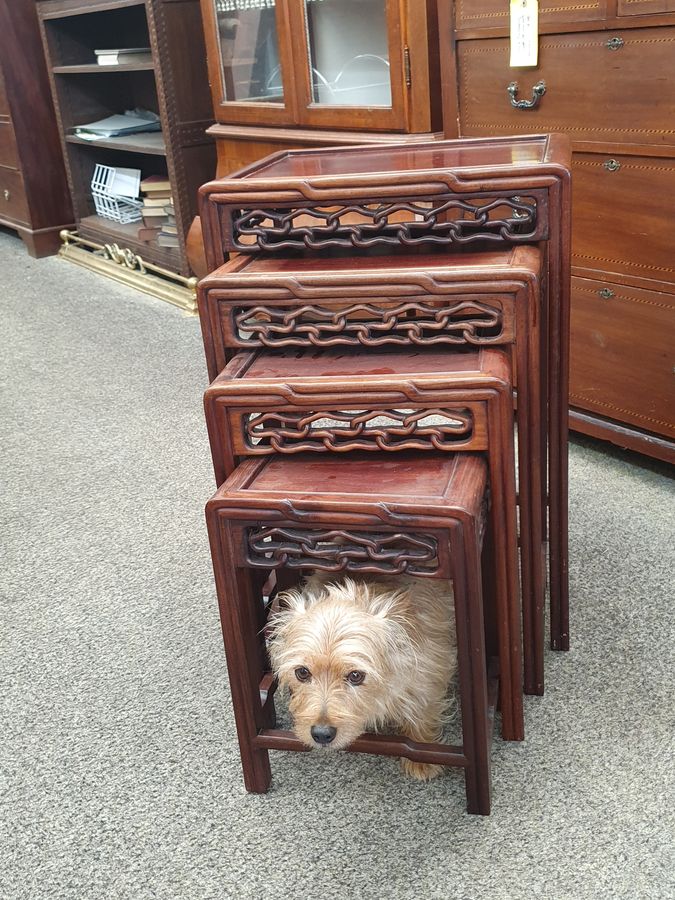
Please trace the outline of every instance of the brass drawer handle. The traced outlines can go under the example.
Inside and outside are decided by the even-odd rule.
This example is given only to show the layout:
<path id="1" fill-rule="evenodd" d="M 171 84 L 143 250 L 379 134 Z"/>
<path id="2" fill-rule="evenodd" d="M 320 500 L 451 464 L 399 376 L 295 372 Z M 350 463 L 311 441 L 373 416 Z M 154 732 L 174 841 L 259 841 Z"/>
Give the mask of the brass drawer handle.
<path id="1" fill-rule="evenodd" d="M 606 41 L 605 45 L 609 50 L 614 51 L 618 50 L 624 46 L 624 40 L 620 37 L 614 37 Z"/>
<path id="2" fill-rule="evenodd" d="M 621 163 L 617 160 L 612 158 L 612 159 L 607 160 L 603 163 L 603 167 L 609 172 L 614 172 L 618 171 L 621 167 Z"/>
<path id="3" fill-rule="evenodd" d="M 4 199 L 7 201 L 9 201 L 11 194 L 10 196 L 10 191 L 7 189 L 5 189 L 4 192 Z"/>
<path id="4" fill-rule="evenodd" d="M 532 91 L 532 100 L 517 100 L 518 86 L 517 82 L 513 82 L 507 86 L 507 91 L 510 97 L 511 106 L 516 109 L 530 109 L 535 108 L 546 91 L 546 83 L 542 80 L 533 86 Z"/>
<path id="5" fill-rule="evenodd" d="M 609 299 L 615 296 L 615 292 L 608 288 L 604 288 L 597 291 L 598 295 L 603 299 Z"/>

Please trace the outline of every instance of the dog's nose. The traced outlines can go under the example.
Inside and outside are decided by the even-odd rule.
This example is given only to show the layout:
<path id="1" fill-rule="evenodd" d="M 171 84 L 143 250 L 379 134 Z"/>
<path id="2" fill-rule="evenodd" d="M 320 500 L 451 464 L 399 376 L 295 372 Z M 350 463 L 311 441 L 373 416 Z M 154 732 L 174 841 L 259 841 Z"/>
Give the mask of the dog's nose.
<path id="1" fill-rule="evenodd" d="M 335 738 L 337 731 L 336 727 L 325 725 L 316 725 L 311 727 L 310 732 L 313 739 L 316 743 L 324 745 L 330 744 Z"/>

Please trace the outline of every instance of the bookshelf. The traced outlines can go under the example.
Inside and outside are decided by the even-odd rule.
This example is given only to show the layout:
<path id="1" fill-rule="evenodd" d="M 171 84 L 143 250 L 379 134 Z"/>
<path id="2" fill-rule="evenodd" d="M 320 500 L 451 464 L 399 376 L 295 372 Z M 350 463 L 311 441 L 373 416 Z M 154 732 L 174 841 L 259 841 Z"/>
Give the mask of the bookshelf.
<path id="1" fill-rule="evenodd" d="M 212 177 L 215 166 L 214 140 L 205 133 L 213 120 L 207 73 L 199 0 L 38 0 L 37 8 L 73 204 L 78 235 L 97 244 L 115 244 L 168 271 L 186 277 L 192 275 L 185 248 L 185 237 L 197 210 L 197 188 Z M 143 179 L 155 174 L 169 178 L 176 217 L 178 247 L 160 247 L 156 241 L 143 241 L 137 235 L 144 222 L 125 225 L 97 216 L 90 188 L 93 170 L 97 164 L 141 170 Z M 73 128 L 138 106 L 159 114 L 163 130 L 88 141 L 72 133 Z M 101 66 L 96 63 L 95 49 L 150 46 L 153 61 Z"/>

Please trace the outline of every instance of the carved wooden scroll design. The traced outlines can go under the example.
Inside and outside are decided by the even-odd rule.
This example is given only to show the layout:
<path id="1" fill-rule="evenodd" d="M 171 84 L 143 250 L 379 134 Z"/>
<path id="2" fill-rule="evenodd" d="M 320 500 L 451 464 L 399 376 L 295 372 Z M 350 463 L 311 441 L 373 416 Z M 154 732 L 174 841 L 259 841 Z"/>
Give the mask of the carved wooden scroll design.
<path id="1" fill-rule="evenodd" d="M 537 231 L 537 200 L 530 196 L 465 199 L 455 198 L 435 198 L 428 201 L 398 200 L 391 202 L 367 202 L 336 206 L 311 205 L 284 207 L 239 208 L 232 211 L 232 232 L 233 248 L 242 251 L 283 251 L 295 249 L 362 248 L 387 245 L 398 248 L 404 246 L 465 244 L 479 240 L 521 242 L 535 239 Z"/>
<path id="2" fill-rule="evenodd" d="M 248 413 L 245 418 L 245 436 L 249 448 L 260 453 L 294 453 L 306 451 L 333 451 L 342 452 L 354 450 L 392 451 L 407 450 L 453 450 L 470 443 L 473 433 L 474 420 L 471 410 L 423 409 L 364 409 L 312 412 L 293 411 Z"/>
<path id="3" fill-rule="evenodd" d="M 282 527 L 248 527 L 245 540 L 248 564 L 255 567 L 272 568 L 308 568 L 331 572 L 349 571 L 388 574 L 431 574 L 439 569 L 437 540 L 434 536 L 426 534 L 391 533 Z"/>
<path id="4" fill-rule="evenodd" d="M 290 346 L 356 346 L 409 345 L 428 346 L 442 344 L 480 344 L 499 343 L 503 335 L 503 310 L 475 300 L 461 300 L 455 303 L 414 301 L 406 301 L 393 306 L 380 306 L 375 303 L 355 303 L 336 309 L 316 303 L 291 304 L 287 307 L 260 305 L 233 309 L 233 331 L 247 345 L 275 348 Z"/>

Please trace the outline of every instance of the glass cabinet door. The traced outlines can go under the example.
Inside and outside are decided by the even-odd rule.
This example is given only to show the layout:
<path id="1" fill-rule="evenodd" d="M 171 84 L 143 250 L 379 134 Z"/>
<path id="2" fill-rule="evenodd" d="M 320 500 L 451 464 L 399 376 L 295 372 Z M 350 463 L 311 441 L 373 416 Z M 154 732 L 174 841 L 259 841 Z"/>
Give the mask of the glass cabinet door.
<path id="1" fill-rule="evenodd" d="M 359 126 L 359 117 L 353 114 L 358 110 L 368 115 L 362 122 L 370 127 L 396 128 L 400 123 L 402 101 L 401 68 L 402 49 L 399 36 L 394 44 L 393 36 L 399 33 L 399 12 L 396 4 L 388 0 L 300 0 L 302 7 L 302 22 L 305 41 L 307 94 L 303 119 L 309 124 Z"/>
<path id="2" fill-rule="evenodd" d="M 212 25 L 211 31 L 215 38 L 216 46 L 211 48 L 209 57 L 215 57 L 217 72 L 211 71 L 212 86 L 219 83 L 221 90 L 221 104 L 227 108 L 226 116 L 232 121 L 293 123 L 292 82 L 284 64 L 284 30 L 288 26 L 284 0 L 209 0 Z"/>
<path id="3" fill-rule="evenodd" d="M 211 85 L 218 122 L 257 125 L 305 126 L 315 128 L 362 131 L 384 131 L 427 130 L 424 123 L 408 122 L 417 95 L 430 105 L 422 79 L 414 90 L 410 90 L 410 53 L 406 44 L 410 20 L 415 19 L 410 32 L 417 42 L 416 58 L 427 60 L 427 7 L 431 0 L 200 0 L 204 19 Z"/>
<path id="4" fill-rule="evenodd" d="M 305 0 L 305 11 L 312 93 L 312 102 L 323 105 L 391 107 L 392 100 L 385 0 Z"/>

